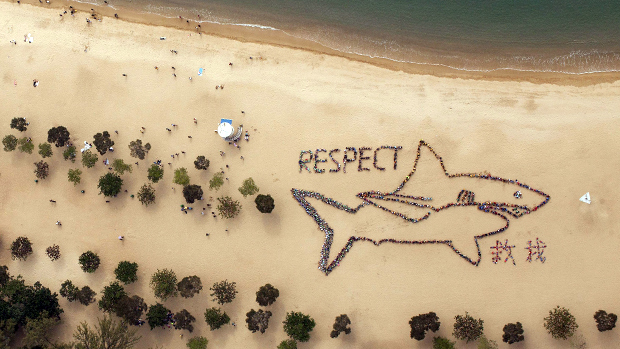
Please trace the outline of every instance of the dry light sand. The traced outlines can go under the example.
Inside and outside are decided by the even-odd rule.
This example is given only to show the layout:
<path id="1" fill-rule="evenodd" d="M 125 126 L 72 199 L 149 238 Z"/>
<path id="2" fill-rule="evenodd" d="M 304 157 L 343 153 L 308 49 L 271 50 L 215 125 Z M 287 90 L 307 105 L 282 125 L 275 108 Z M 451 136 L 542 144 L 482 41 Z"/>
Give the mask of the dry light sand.
<path id="1" fill-rule="evenodd" d="M 309 313 L 317 323 L 309 341 L 299 348 L 430 348 L 431 334 L 421 343 L 409 338 L 409 318 L 434 310 L 442 322 L 438 335 L 451 337 L 453 316 L 467 312 L 485 320 L 485 335 L 501 343 L 502 326 L 510 322 L 522 321 L 526 338 L 519 348 L 565 348 L 569 343 L 554 340 L 543 330 L 543 319 L 556 304 L 568 307 L 578 320 L 580 332 L 592 348 L 618 347 L 618 330 L 599 334 L 592 316 L 599 309 L 619 313 L 618 278 L 612 271 L 620 269 L 619 209 L 618 200 L 620 82 L 581 86 L 453 79 L 403 73 L 338 57 L 187 32 L 171 28 L 134 24 L 107 18 L 88 27 L 84 12 L 62 19 L 55 10 L 0 1 L 0 95 L 2 135 L 19 133 L 9 128 L 11 117 L 26 117 L 31 124 L 25 134 L 37 144 L 45 141 L 49 127 L 66 125 L 75 144 L 91 141 L 95 133 L 110 130 L 117 151 L 102 158 L 121 158 L 133 164 L 126 144 L 138 138 L 153 145 L 151 153 L 124 178 L 124 192 L 107 204 L 96 188 L 98 178 L 108 170 L 100 162 L 90 170 L 63 160 L 58 148 L 50 160 L 51 176 L 35 184 L 32 164 L 41 159 L 37 153 L 0 152 L 0 259 L 14 275 L 21 274 L 30 285 L 38 280 L 57 292 L 63 280 L 70 279 L 78 286 L 88 285 L 98 292 L 114 278 L 113 270 L 120 260 L 138 262 L 140 281 L 125 288 L 153 305 L 156 300 L 147 282 L 156 269 L 172 268 L 179 278 L 198 274 L 206 288 L 193 299 L 174 298 L 164 304 L 175 312 L 187 308 L 197 319 L 194 334 L 207 336 L 210 348 L 273 348 L 286 337 L 281 324 L 288 310 Z M 474 268 L 443 245 L 412 246 L 357 244 L 329 277 L 316 270 L 324 235 L 291 195 L 291 188 L 314 190 L 353 206 L 359 203 L 355 193 L 371 190 L 392 191 L 410 171 L 420 138 L 435 147 L 450 172 L 484 172 L 520 180 L 551 195 L 551 201 L 534 214 L 511 220 L 510 228 L 502 234 L 480 240 L 482 263 Z M 352 216 L 317 203 L 317 208 L 335 230 L 332 259 L 350 235 L 447 238 L 463 242 L 463 251 L 476 254 L 471 236 L 499 228 L 497 218 L 471 211 L 442 214 L 416 226 L 392 219 L 389 214 L 369 207 Z M 381 173 L 366 162 L 371 171 L 359 173 L 352 163 L 346 173 L 299 173 L 298 160 L 301 149 L 400 146 L 397 170 L 391 167 L 391 152 L 380 152 Z M 192 183 L 204 186 L 206 198 L 229 195 L 241 202 L 244 208 L 238 218 L 226 220 L 199 215 L 200 204 L 187 216 L 178 209 L 184 201 L 180 189 L 172 190 L 172 172 L 177 167 L 188 167 Z M 408 194 L 456 200 L 459 189 L 469 189 L 469 183 L 446 182 L 427 152 L 423 153 L 419 171 L 406 188 Z M 223 308 L 238 325 L 210 332 L 204 321 L 203 310 L 214 305 L 207 290 L 212 283 L 225 279 L 237 282 L 239 295 Z M 258 308 L 253 295 L 264 283 L 271 283 L 281 290 L 266 334 L 253 334 L 244 327 L 245 312 Z M 79 322 L 101 316 L 96 304 L 86 307 L 62 299 L 63 321 L 54 334 L 59 340 L 68 341 Z M 128 196 L 146 182 L 146 167 L 159 158 L 166 164 L 164 179 L 156 185 L 157 203 L 147 208 Z M 139 347 L 184 348 L 189 333 L 144 327 Z M 228 145 L 212 133 L 221 117 L 231 118 L 250 130 L 250 142 L 240 141 L 240 151 Z M 236 189 L 246 177 L 253 177 L 262 193 L 274 196 L 276 207 L 272 214 L 261 214 L 254 208 L 253 197 L 243 198 Z M 17 236 L 29 236 L 36 252 L 25 262 L 11 260 L 7 248 Z M 517 264 L 491 262 L 490 246 L 508 238 Z M 526 263 L 525 244 L 537 237 L 546 242 L 545 263 Z M 103 265 L 93 274 L 82 273 L 76 259 L 86 249 L 99 253 Z M 352 334 L 335 339 L 328 337 L 335 317 L 345 312 L 352 319 Z M 219 192 L 208 191 L 208 179 L 224 165 L 229 180 Z M 55 243 L 61 246 L 62 258 L 52 264 L 43 253 L 46 247 Z M 69 168 L 83 168 L 82 183 L 75 187 L 66 180 Z M 194 170 L 192 161 L 200 154 L 212 160 L 208 171 Z M 587 191 L 593 196 L 591 206 L 577 200 Z M 497 201 L 513 192 L 499 185 Z M 32 44 L 22 42 L 28 32 L 35 38 Z M 165 130 L 172 122 L 179 125 L 171 134 Z M 169 154 L 187 152 L 173 161 Z M 475 348 L 459 341 L 458 348 Z M 33 89 L 33 78 L 41 82 Z"/>

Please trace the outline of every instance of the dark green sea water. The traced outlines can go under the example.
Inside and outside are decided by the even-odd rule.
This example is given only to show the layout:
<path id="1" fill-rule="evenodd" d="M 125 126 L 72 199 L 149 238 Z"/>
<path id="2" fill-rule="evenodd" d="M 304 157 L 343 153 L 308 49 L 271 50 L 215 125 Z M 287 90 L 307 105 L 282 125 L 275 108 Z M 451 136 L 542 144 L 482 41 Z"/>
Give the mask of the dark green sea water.
<path id="1" fill-rule="evenodd" d="M 108 0 L 111 5 L 118 8 L 126 7 L 169 17 L 182 16 L 195 19 L 199 13 L 202 20 L 226 24 L 260 26 L 282 31 L 290 35 L 311 40 L 341 51 L 375 57 L 383 57 L 397 61 L 449 66 L 456 69 L 478 71 L 505 69 L 532 71 L 551 71 L 575 74 L 620 70 L 620 1 L 598 0 L 540 0 L 450 1 L 396 0 L 144 0 Z"/>

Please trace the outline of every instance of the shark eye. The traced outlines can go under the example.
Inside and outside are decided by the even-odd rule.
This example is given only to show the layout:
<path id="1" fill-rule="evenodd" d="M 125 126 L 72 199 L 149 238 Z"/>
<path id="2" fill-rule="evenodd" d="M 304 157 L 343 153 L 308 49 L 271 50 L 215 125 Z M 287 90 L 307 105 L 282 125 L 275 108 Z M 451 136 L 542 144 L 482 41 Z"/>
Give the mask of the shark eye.
<path id="1" fill-rule="evenodd" d="M 521 191 L 517 191 L 513 194 L 514 196 L 514 197 L 518 199 L 522 198 L 522 194 Z"/>

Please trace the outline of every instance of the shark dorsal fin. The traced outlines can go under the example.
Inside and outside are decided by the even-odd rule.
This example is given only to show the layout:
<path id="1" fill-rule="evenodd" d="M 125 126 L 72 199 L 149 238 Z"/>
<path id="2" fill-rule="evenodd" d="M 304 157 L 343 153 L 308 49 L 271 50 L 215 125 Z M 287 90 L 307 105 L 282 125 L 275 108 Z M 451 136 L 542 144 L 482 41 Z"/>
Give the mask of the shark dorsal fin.
<path id="1" fill-rule="evenodd" d="M 420 165 L 425 166 L 429 166 L 431 162 L 433 165 L 431 166 L 439 166 L 441 171 L 447 176 L 449 176 L 442 159 L 435 151 L 430 145 L 423 140 L 420 140 L 418 146 L 415 160 L 411 172 L 407 175 L 403 181 L 391 194 L 397 193 L 403 189 L 409 180 L 411 180 L 419 169 Z M 426 161 L 420 162 L 420 159 L 424 157 L 425 161 L 429 156 L 434 157 L 436 161 Z"/>

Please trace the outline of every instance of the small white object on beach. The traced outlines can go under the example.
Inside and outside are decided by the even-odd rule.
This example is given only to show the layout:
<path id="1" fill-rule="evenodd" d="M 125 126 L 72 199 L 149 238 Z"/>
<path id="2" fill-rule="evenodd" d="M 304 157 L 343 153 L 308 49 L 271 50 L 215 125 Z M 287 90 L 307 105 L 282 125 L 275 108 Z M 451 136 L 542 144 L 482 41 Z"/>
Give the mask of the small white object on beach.
<path id="1" fill-rule="evenodd" d="M 160 37 L 160 40 L 166 40 L 166 37 Z"/>
<path id="2" fill-rule="evenodd" d="M 590 193 L 588 192 L 582 196 L 579 200 L 582 202 L 589 204 L 591 204 L 591 202 Z"/>

